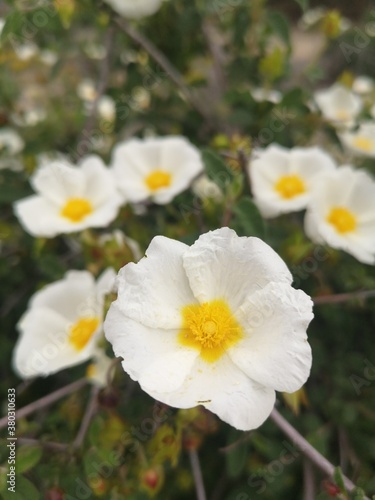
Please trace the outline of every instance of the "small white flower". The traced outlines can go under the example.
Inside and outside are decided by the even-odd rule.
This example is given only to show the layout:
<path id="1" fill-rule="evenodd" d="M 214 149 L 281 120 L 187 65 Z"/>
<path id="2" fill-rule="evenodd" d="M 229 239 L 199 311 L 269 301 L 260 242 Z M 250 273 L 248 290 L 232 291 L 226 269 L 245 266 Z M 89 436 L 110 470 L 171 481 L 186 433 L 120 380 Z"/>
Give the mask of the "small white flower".
<path id="1" fill-rule="evenodd" d="M 112 378 L 114 374 L 114 370 L 111 375 L 110 370 L 113 363 L 113 358 L 109 358 L 102 349 L 97 349 L 94 354 L 93 358 L 93 362 L 87 367 L 86 375 L 92 384 L 97 386 L 102 389 L 108 385 L 108 378 Z"/>
<path id="2" fill-rule="evenodd" d="M 167 204 L 178 194 L 188 188 L 193 180 L 204 169 L 199 150 L 195 147 L 185 138 L 176 136 L 157 138 L 149 138 L 144 140 L 134 139 L 119 144 L 113 149 L 112 168 L 119 188 L 126 200 L 132 203 L 143 202 L 149 199 L 158 204 Z"/>
<path id="3" fill-rule="evenodd" d="M 113 269 L 107 269 L 96 282 L 92 274 L 86 271 L 69 271 L 64 278 L 46 286 L 34 294 L 30 301 L 28 310 L 23 316 L 17 326 L 20 333 L 13 355 L 13 366 L 18 375 L 22 378 L 28 378 L 36 376 L 46 376 L 88 360 L 95 354 L 97 341 L 102 337 L 102 330 L 104 298 L 113 288 L 115 273 Z"/>
<path id="4" fill-rule="evenodd" d="M 369 264 L 375 264 L 375 182 L 365 171 L 357 171 L 348 165 L 322 175 L 312 194 L 305 220 L 305 232 L 316 243 L 326 243 L 333 248 L 345 250 L 361 262 Z"/>
<path id="5" fill-rule="evenodd" d="M 343 125 L 348 126 L 354 123 L 355 120 L 362 109 L 363 105 L 362 99 L 356 94 L 340 84 L 337 83 L 327 89 L 321 90 L 314 94 L 314 98 L 324 117 L 333 122 L 339 125 Z"/>
<path id="6" fill-rule="evenodd" d="M 162 0 L 105 0 L 117 13 L 125 17 L 132 18 L 139 18 L 152 15 L 158 11 L 162 3 Z"/>
<path id="7" fill-rule="evenodd" d="M 15 203 L 15 212 L 25 230 L 34 236 L 51 237 L 64 233 L 77 232 L 90 227 L 105 227 L 116 218 L 122 199 L 117 191 L 112 174 L 104 165 L 99 157 L 92 155 L 83 159 L 78 167 L 59 162 L 53 162 L 49 165 L 39 168 L 31 179 L 31 183 L 37 194 L 21 200 Z"/>
<path id="8" fill-rule="evenodd" d="M 373 91 L 374 87 L 374 80 L 366 75 L 361 75 L 363 76 L 357 76 L 354 80 L 352 86 L 353 91 L 357 93 L 357 94 L 361 94 L 365 95 L 370 93 Z"/>
<path id="9" fill-rule="evenodd" d="M 23 61 L 27 61 L 33 58 L 37 55 L 39 54 L 39 47 L 33 43 L 29 42 L 22 45 L 18 45 L 16 49 L 16 53 L 18 58 Z"/>
<path id="10" fill-rule="evenodd" d="M 24 148 L 24 143 L 22 139 L 16 131 L 11 128 L 2 128 L 0 131 L 0 155 L 4 154 L 9 156 L 14 155 L 20 152 Z"/>
<path id="11" fill-rule="evenodd" d="M 305 209 L 308 204 L 312 187 L 322 172 L 335 169 L 335 163 L 328 154 L 318 147 L 286 149 L 276 144 L 272 144 L 263 150 L 256 151 L 255 159 L 250 162 L 249 169 L 254 200 L 263 217 L 275 217 L 281 214 Z"/>
<path id="12" fill-rule="evenodd" d="M 269 416 L 275 401 L 275 391 L 294 392 L 304 384 L 309 374 L 311 365 L 311 350 L 307 340 L 306 329 L 313 316 L 311 299 L 302 291 L 291 288 L 292 277 L 284 262 L 269 246 L 257 238 L 238 237 L 232 229 L 222 228 L 202 235 L 191 247 L 177 241 L 160 236 L 153 239 L 143 259 L 138 264 L 130 263 L 120 270 L 118 278 L 118 299 L 111 306 L 104 325 L 106 337 L 112 344 L 116 355 L 123 358 L 123 368 L 149 395 L 166 404 L 180 408 L 190 408 L 201 404 L 238 429 L 247 430 L 258 427 Z"/>
<path id="13" fill-rule="evenodd" d="M 77 95 L 84 101 L 88 102 L 92 102 L 96 100 L 98 96 L 95 84 L 92 79 L 85 79 L 79 83 L 77 87 Z"/>
<path id="14" fill-rule="evenodd" d="M 97 104 L 97 110 L 100 117 L 105 120 L 109 122 L 113 122 L 115 120 L 116 114 L 116 105 L 115 101 L 109 96 L 105 95 L 100 97 Z"/>
<path id="15" fill-rule="evenodd" d="M 217 184 L 210 179 L 207 175 L 203 174 L 198 179 L 193 182 L 192 186 L 192 190 L 195 195 L 200 199 L 204 201 L 208 199 L 211 199 L 218 202 L 223 199 L 223 193 Z"/>
<path id="16" fill-rule="evenodd" d="M 280 103 L 282 99 L 282 94 L 280 91 L 271 89 L 261 88 L 255 88 L 250 91 L 250 92 L 252 96 L 255 101 L 260 102 L 267 101 L 276 104 Z"/>
<path id="17" fill-rule="evenodd" d="M 375 158 L 375 121 L 368 121 L 360 124 L 359 128 L 355 131 L 348 131 L 344 132 L 339 135 L 340 139 L 345 146 L 352 151 L 356 153 L 361 155 L 370 157 Z"/>

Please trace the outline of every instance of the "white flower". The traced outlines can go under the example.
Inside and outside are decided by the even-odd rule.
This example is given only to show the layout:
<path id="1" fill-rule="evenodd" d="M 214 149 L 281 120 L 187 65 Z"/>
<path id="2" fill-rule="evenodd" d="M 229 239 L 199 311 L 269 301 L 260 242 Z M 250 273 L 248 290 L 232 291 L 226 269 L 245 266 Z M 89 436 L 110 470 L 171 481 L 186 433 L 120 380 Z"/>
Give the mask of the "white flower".
<path id="1" fill-rule="evenodd" d="M 149 16 L 157 12 L 162 4 L 162 0 L 105 0 L 116 12 L 125 17 L 132 18 L 140 18 L 145 16 Z"/>
<path id="2" fill-rule="evenodd" d="M 122 201 L 122 197 L 118 194 L 112 174 L 104 165 L 99 157 L 93 155 L 84 158 L 78 167 L 59 162 L 52 162 L 49 166 L 45 166 L 38 169 L 31 179 L 31 183 L 37 194 L 30 196 L 15 203 L 15 212 L 25 230 L 34 236 L 51 237 L 64 233 L 77 232 L 90 227 L 105 227 L 116 218 Z"/>
<path id="3" fill-rule="evenodd" d="M 365 75 L 360 75 L 362 76 L 357 76 L 354 80 L 352 86 L 353 91 L 357 93 L 357 94 L 361 94 L 365 95 L 370 93 L 373 91 L 374 87 L 374 80 L 371 78 Z"/>
<path id="4" fill-rule="evenodd" d="M 177 241 L 160 236 L 153 239 L 143 259 L 137 264 L 131 263 L 120 270 L 118 278 L 118 298 L 111 306 L 104 325 L 106 337 L 112 344 L 116 355 L 123 358 L 123 368 L 149 395 L 166 404 L 180 408 L 190 408 L 201 404 L 238 429 L 247 430 L 257 427 L 269 416 L 275 401 L 275 391 L 294 392 L 304 384 L 309 374 L 311 365 L 311 352 L 306 335 L 306 329 L 313 316 L 311 300 L 303 291 L 291 288 L 292 277 L 284 262 L 269 246 L 257 238 L 238 237 L 232 229 L 222 228 L 202 235 L 191 247 Z"/>
<path id="5" fill-rule="evenodd" d="M 316 243 L 326 243 L 333 248 L 345 250 L 361 262 L 369 264 L 375 264 L 375 182 L 365 171 L 357 171 L 349 166 L 344 166 L 323 175 L 313 191 L 305 220 L 305 232 Z"/>
<path id="6" fill-rule="evenodd" d="M 334 122 L 339 125 L 350 125 L 353 123 L 360 112 L 363 106 L 362 100 L 359 96 L 342 85 L 337 83 L 327 89 L 321 90 L 315 93 L 314 96 L 315 100 L 323 115 L 325 117 L 330 121 Z"/>
<path id="7" fill-rule="evenodd" d="M 104 95 L 99 98 L 97 105 L 97 111 L 101 118 L 109 122 L 113 122 L 116 116 L 116 106 L 115 102 L 110 96 Z"/>
<path id="8" fill-rule="evenodd" d="M 93 361 L 87 368 L 86 375 L 92 384 L 102 388 L 106 387 L 108 384 L 108 377 L 112 378 L 114 374 L 114 370 L 111 375 L 110 370 L 114 360 L 110 358 L 104 353 L 103 349 L 97 349 L 93 355 Z"/>
<path id="9" fill-rule="evenodd" d="M 5 154 L 10 156 L 18 153 L 24 148 L 24 143 L 22 139 L 16 131 L 11 128 L 2 128 L 0 131 L 0 155 Z"/>
<path id="10" fill-rule="evenodd" d="M 344 132 L 339 135 L 340 139 L 345 146 L 349 149 L 358 154 L 370 157 L 375 158 L 375 121 L 368 121 L 360 124 L 359 128 L 355 131 L 348 131 Z"/>
<path id="11" fill-rule="evenodd" d="M 98 95 L 94 81 L 90 79 L 85 79 L 81 81 L 77 87 L 77 95 L 84 101 L 88 102 L 92 102 L 96 100 L 98 96 Z"/>
<path id="12" fill-rule="evenodd" d="M 203 174 L 198 179 L 193 182 L 192 186 L 192 190 L 195 195 L 199 198 L 204 201 L 208 199 L 216 200 L 214 201 L 218 202 L 223 199 L 223 193 L 217 184 L 210 179 L 207 175 Z"/>
<path id="13" fill-rule="evenodd" d="M 126 200 L 132 203 L 142 202 L 149 199 L 158 204 L 167 204 L 178 194 L 188 188 L 195 177 L 204 170 L 199 150 L 185 138 L 176 136 L 149 138 L 144 140 L 134 139 L 119 144 L 113 149 L 112 168 L 119 188 Z"/>
<path id="14" fill-rule="evenodd" d="M 280 91 L 276 90 L 269 89 L 263 88 L 255 88 L 250 91 L 250 92 L 252 96 L 255 101 L 260 102 L 267 101 L 276 104 L 280 103 L 282 99 L 282 94 Z"/>
<path id="15" fill-rule="evenodd" d="M 309 201 L 311 188 L 322 172 L 335 169 L 335 164 L 331 157 L 321 149 L 317 147 L 286 149 L 274 143 L 263 150 L 256 151 L 256 158 L 250 162 L 249 169 L 254 200 L 263 217 L 274 217 L 286 213 L 304 209 Z"/>
<path id="16" fill-rule="evenodd" d="M 91 274 L 86 271 L 69 271 L 64 278 L 46 286 L 34 294 L 30 301 L 28 310 L 17 325 L 20 333 L 13 355 L 13 366 L 18 375 L 22 378 L 28 378 L 36 376 L 46 376 L 57 372 L 63 369 L 83 362 L 91 358 L 96 351 L 96 344 L 102 336 L 102 324 L 103 318 L 104 296 L 112 290 L 115 277 L 114 269 L 107 269 L 96 282 Z"/>

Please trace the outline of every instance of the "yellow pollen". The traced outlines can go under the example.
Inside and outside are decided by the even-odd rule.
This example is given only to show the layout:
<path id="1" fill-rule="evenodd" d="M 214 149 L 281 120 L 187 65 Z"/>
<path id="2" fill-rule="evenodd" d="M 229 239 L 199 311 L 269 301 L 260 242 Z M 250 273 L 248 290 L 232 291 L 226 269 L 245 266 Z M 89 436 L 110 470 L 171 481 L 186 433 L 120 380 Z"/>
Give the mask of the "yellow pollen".
<path id="1" fill-rule="evenodd" d="M 156 191 L 162 188 L 168 187 L 170 186 L 172 177 L 171 174 L 165 171 L 161 170 L 155 170 L 150 174 L 146 177 L 145 182 L 148 188 L 152 191 Z"/>
<path id="2" fill-rule="evenodd" d="M 181 312 L 183 321 L 181 330 L 178 336 L 179 343 L 184 346 L 194 348 L 200 351 L 200 355 L 203 360 L 209 363 L 217 361 L 226 351 L 230 347 L 234 345 L 243 338 L 244 334 L 242 328 L 233 315 L 228 304 L 223 299 L 219 299 L 201 304 L 193 304 L 184 307 Z"/>
<path id="3" fill-rule="evenodd" d="M 353 139 L 353 146 L 354 146 L 364 151 L 369 152 L 373 149 L 374 145 L 372 140 L 366 137 L 362 137 L 360 136 Z"/>
<path id="4" fill-rule="evenodd" d="M 60 215 L 67 218 L 73 222 L 78 222 L 82 221 L 85 217 L 93 212 L 93 208 L 91 203 L 87 199 L 79 198 L 70 198 L 66 203 L 62 210 L 61 209 Z"/>
<path id="5" fill-rule="evenodd" d="M 295 175 L 290 175 L 282 176 L 277 182 L 274 187 L 276 191 L 280 194 L 282 198 L 289 199 L 294 198 L 294 197 L 304 193 L 306 191 L 304 183 L 299 176 L 294 174 Z"/>
<path id="6" fill-rule="evenodd" d="M 353 213 L 349 210 L 343 207 L 334 207 L 327 216 L 326 220 L 335 227 L 336 231 L 341 234 L 344 234 L 355 230 L 357 226 L 356 218 Z"/>
<path id="7" fill-rule="evenodd" d="M 75 323 L 69 330 L 69 341 L 74 347 L 78 351 L 82 350 L 87 344 L 97 329 L 99 325 L 99 317 L 88 317 L 86 318 L 82 318 Z"/>

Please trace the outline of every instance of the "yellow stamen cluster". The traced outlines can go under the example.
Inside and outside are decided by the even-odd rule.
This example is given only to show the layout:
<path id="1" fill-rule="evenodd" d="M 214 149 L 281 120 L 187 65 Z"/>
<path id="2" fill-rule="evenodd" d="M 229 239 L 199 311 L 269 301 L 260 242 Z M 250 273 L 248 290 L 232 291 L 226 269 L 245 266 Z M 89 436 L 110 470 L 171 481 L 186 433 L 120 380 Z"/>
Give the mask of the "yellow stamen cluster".
<path id="1" fill-rule="evenodd" d="M 93 208 L 91 203 L 87 199 L 81 198 L 70 198 L 66 203 L 61 212 L 61 216 L 62 216 L 68 219 L 72 222 L 76 223 L 82 221 L 85 217 L 93 212 Z"/>
<path id="2" fill-rule="evenodd" d="M 351 211 L 346 208 L 342 207 L 333 207 L 330 211 L 326 219 L 330 224 L 332 224 L 338 233 L 343 234 L 350 232 L 355 230 L 357 226 L 357 221 L 355 215 Z"/>
<path id="3" fill-rule="evenodd" d="M 281 177 L 274 186 L 275 190 L 279 193 L 282 198 L 287 199 L 291 199 L 301 194 L 305 193 L 306 189 L 303 181 L 296 173 L 291 175 L 286 175 Z"/>
<path id="4" fill-rule="evenodd" d="M 87 317 L 79 319 L 70 329 L 69 332 L 69 341 L 74 347 L 78 351 L 82 350 L 87 344 L 90 340 L 93 335 L 96 331 L 99 325 L 99 317 Z"/>
<path id="5" fill-rule="evenodd" d="M 145 182 L 147 186 L 150 191 L 156 191 L 162 188 L 169 187 L 171 184 L 172 177 L 170 173 L 162 170 L 155 170 L 150 174 L 146 177 Z"/>

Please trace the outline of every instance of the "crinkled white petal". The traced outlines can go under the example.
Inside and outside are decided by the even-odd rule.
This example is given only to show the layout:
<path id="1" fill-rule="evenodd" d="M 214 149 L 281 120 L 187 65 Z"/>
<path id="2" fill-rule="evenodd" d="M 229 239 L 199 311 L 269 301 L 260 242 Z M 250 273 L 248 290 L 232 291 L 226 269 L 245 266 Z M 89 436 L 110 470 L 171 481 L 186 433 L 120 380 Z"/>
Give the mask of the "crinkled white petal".
<path id="1" fill-rule="evenodd" d="M 84 348 L 79 351 L 74 348 L 69 341 L 68 336 L 69 328 L 73 324 L 59 313 L 61 312 L 45 307 L 33 308 L 25 314 L 18 325 L 21 334 L 16 345 L 13 356 L 13 366 L 21 378 L 29 378 L 37 376 L 46 376 L 57 372 L 63 369 L 80 363 L 90 358 L 93 354 L 100 330 L 99 328 Z"/>
<path id="2" fill-rule="evenodd" d="M 113 9 L 121 15 L 125 17 L 132 18 L 140 18 L 145 16 L 149 16 L 157 12 L 162 4 L 162 0 L 105 0 Z"/>
<path id="3" fill-rule="evenodd" d="M 234 231 L 226 227 L 205 233 L 183 254 L 183 264 L 192 290 L 197 300 L 202 303 L 220 298 L 227 301 L 233 311 L 243 304 L 247 296 L 262 288 L 270 282 L 277 282 L 291 284 L 292 277 L 285 263 L 272 248 L 256 237 L 238 237 Z"/>
<path id="4" fill-rule="evenodd" d="M 114 291 L 115 288 L 116 274 L 115 270 L 112 268 L 108 268 L 100 275 L 96 283 L 96 289 L 99 296 L 103 296 L 110 293 Z"/>
<path id="5" fill-rule="evenodd" d="M 85 189 L 85 178 L 81 170 L 63 161 L 54 161 L 48 165 L 43 166 L 38 169 L 31 179 L 31 183 L 35 191 L 54 204 L 61 206 L 70 198 L 80 198 L 84 197 Z"/>
<path id="6" fill-rule="evenodd" d="M 146 256 L 136 264 L 130 263 L 120 270 L 118 277 L 118 287 L 119 293 L 118 306 L 124 314 L 136 321 L 155 328 L 181 328 L 181 309 L 185 306 L 196 302 L 183 267 L 183 255 L 189 248 L 186 244 L 157 235 L 152 241 L 146 252 Z"/>
<path id="7" fill-rule="evenodd" d="M 178 341 L 178 330 L 154 328 L 148 327 L 125 316 L 119 306 L 119 300 L 111 304 L 104 325 L 104 329 L 106 337 L 113 347 L 115 355 L 123 358 L 122 364 L 125 371 L 135 380 L 142 380 L 149 388 L 155 386 L 169 390 L 173 390 L 182 383 L 195 359 L 199 355 L 198 351 L 181 346 Z"/>
<path id="8" fill-rule="evenodd" d="M 146 391 L 154 398 L 166 404 L 179 408 L 190 408 L 200 404 L 219 416 L 220 419 L 238 429 L 246 431 L 259 427 L 267 418 L 273 409 L 275 398 L 274 390 L 261 386 L 247 377 L 227 356 L 224 356 L 214 364 L 208 364 L 198 358 L 184 382 L 176 391 L 167 393 L 158 391 Z"/>
<path id="9" fill-rule="evenodd" d="M 312 361 L 311 348 L 307 341 L 306 330 L 313 317 L 312 310 L 312 301 L 303 291 L 294 289 L 289 285 L 278 283 L 270 283 L 261 290 L 249 295 L 246 301 L 235 313 L 235 317 L 243 327 L 245 334 L 244 338 L 228 350 L 228 354 L 234 363 L 250 378 L 260 384 L 278 391 L 295 392 L 306 382 L 310 372 Z"/>

